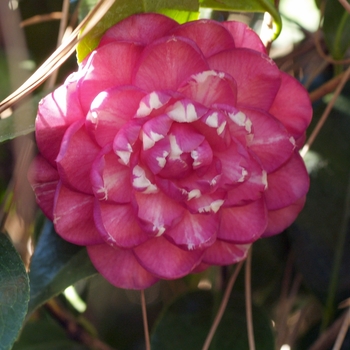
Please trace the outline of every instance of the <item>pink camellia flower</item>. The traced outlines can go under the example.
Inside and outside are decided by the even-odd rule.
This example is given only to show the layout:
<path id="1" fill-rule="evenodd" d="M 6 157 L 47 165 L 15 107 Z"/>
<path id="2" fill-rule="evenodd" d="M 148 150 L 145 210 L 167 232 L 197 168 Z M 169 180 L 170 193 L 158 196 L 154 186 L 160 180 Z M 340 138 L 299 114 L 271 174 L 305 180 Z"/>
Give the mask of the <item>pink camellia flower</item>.
<path id="1" fill-rule="evenodd" d="M 311 108 L 307 93 L 295 79 L 280 71 L 268 56 L 258 36 L 244 24 L 236 22 L 217 23 L 211 20 L 200 20 L 181 25 L 160 14 L 138 14 L 125 19 L 108 30 L 97 48 L 82 63 L 77 72 L 68 77 L 65 83 L 41 101 L 36 122 L 36 138 L 40 154 L 33 163 L 29 177 L 42 210 L 54 223 L 57 233 L 69 242 L 85 246 L 96 269 L 115 286 L 131 289 L 147 288 L 159 279 L 176 279 L 212 265 L 228 265 L 244 259 L 250 244 L 260 238 L 281 232 L 293 222 L 303 206 L 309 183 L 308 175 L 298 150 L 311 117 Z"/>

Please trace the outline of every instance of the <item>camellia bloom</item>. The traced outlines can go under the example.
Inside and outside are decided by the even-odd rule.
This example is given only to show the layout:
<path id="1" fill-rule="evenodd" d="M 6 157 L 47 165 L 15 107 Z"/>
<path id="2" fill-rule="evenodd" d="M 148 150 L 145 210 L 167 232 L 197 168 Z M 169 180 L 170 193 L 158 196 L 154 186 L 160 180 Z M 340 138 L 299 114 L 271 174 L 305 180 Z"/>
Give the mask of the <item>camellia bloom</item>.
<path id="1" fill-rule="evenodd" d="M 293 222 L 303 206 L 309 183 L 308 175 L 298 151 L 311 118 L 312 109 L 306 91 L 295 79 L 280 71 L 268 56 L 258 36 L 244 24 L 237 22 L 220 23 L 210 20 L 200 20 L 181 25 L 160 14 L 138 14 L 125 19 L 108 30 L 97 48 L 80 64 L 79 71 L 69 76 L 65 83 L 41 101 L 36 122 L 36 137 L 40 155 L 34 160 L 29 177 L 42 210 L 54 223 L 57 233 L 69 242 L 85 246 L 96 269 L 115 286 L 131 289 L 147 288 L 159 279 L 176 279 L 212 265 L 228 265 L 244 259 L 250 244 L 260 238 L 281 232 Z"/>

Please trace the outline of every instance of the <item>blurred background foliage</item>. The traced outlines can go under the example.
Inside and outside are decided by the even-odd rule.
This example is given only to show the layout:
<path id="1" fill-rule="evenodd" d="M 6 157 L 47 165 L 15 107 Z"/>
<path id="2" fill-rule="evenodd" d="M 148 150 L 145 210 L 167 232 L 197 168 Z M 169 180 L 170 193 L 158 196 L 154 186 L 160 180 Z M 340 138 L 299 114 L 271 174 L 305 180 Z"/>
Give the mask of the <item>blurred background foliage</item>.
<path id="1" fill-rule="evenodd" d="M 283 22 L 282 32 L 271 48 L 271 54 L 281 69 L 295 76 L 309 89 L 314 109 L 313 122 L 309 129 L 310 135 L 322 118 L 329 103 L 335 102 L 325 122 L 304 158 L 311 177 L 311 186 L 305 207 L 296 222 L 282 234 L 256 242 L 252 252 L 251 287 L 256 348 L 261 350 L 350 349 L 350 233 L 350 82 L 346 83 L 338 97 L 335 90 L 345 76 L 350 63 L 350 15 L 337 0 L 282 0 L 277 3 Z M 36 103 L 42 94 L 62 82 L 69 72 L 76 69 L 76 58 L 73 54 L 61 67 L 54 85 L 44 84 L 13 110 L 3 112 L 0 127 L 0 198 L 1 230 L 9 233 L 11 240 L 1 233 L 0 252 L 0 350 L 11 349 L 24 320 L 24 327 L 14 345 L 14 350 L 103 349 L 136 350 L 145 348 L 139 292 L 116 289 L 98 275 L 87 258 L 85 250 L 63 241 L 56 235 L 52 226 L 36 209 L 26 178 L 26 169 L 35 151 L 33 131 Z M 175 281 L 162 281 L 145 291 L 152 349 L 201 349 L 217 309 L 224 290 L 234 267 L 215 268 Z M 0 101 L 12 92 L 56 49 L 63 0 L 0 0 Z M 223 319 L 212 342 L 210 350 L 249 349 L 244 302 L 246 293 L 243 268 L 236 282 Z M 229 16 L 246 22 L 259 32 L 263 19 L 263 13 L 230 13 L 205 9 L 200 15 L 222 20 Z M 70 21 L 81 19 L 96 2 L 92 0 L 79 1 L 71 0 L 69 10 Z M 29 276 L 31 290 L 29 296 L 27 273 L 34 249 Z M 274 1 L 263 0 L 259 6 L 272 6 Z M 315 94 L 333 82 L 323 93 Z M 28 303 L 29 311 L 26 317 L 24 311 Z M 12 248 L 12 242 L 20 256 Z"/>

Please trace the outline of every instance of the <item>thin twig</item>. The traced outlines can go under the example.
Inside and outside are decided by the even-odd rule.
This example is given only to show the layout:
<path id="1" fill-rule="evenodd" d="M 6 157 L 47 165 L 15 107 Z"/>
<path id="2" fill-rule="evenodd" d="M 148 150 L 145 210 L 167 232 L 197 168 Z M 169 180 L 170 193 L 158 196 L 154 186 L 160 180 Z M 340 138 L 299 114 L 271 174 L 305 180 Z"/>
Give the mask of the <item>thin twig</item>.
<path id="1" fill-rule="evenodd" d="M 350 13 L 350 4 L 345 0 L 338 0 L 347 12 Z"/>
<path id="2" fill-rule="evenodd" d="M 231 277 L 228 283 L 222 300 L 218 311 L 216 315 L 213 323 L 202 348 L 202 350 L 208 350 L 215 333 L 218 326 L 221 320 L 225 310 L 234 284 L 241 269 L 243 265 L 244 261 L 241 261 L 236 267 L 234 272 Z"/>
<path id="3" fill-rule="evenodd" d="M 309 150 L 319 133 L 327 119 L 333 107 L 343 88 L 346 83 L 350 77 L 350 67 L 348 67 L 338 85 L 333 95 L 331 100 L 328 104 L 325 110 L 317 124 L 315 128 L 312 132 L 303 148 L 302 149 L 300 153 L 303 158 L 305 155 Z"/>
<path id="4" fill-rule="evenodd" d="M 61 20 L 62 16 L 62 12 L 51 12 L 51 13 L 39 15 L 36 15 L 25 20 L 24 20 L 20 23 L 20 27 L 22 28 L 27 26 L 34 25 L 40 23 L 56 20 Z"/>
<path id="5" fill-rule="evenodd" d="M 350 308 L 348 308 L 346 315 L 344 319 L 340 330 L 337 337 L 336 342 L 332 350 L 340 350 L 344 341 L 345 337 L 350 325 Z"/>
<path id="6" fill-rule="evenodd" d="M 253 323 L 252 311 L 251 288 L 251 270 L 252 252 L 252 248 L 251 248 L 248 253 L 248 254 L 245 267 L 245 293 L 246 311 L 247 327 L 248 337 L 249 349 L 251 350 L 255 350 L 254 330 Z"/>
<path id="7" fill-rule="evenodd" d="M 147 318 L 147 312 L 145 296 L 144 290 L 141 290 L 141 298 L 142 314 L 143 318 L 144 332 L 145 340 L 146 350 L 151 350 L 150 340 L 149 333 L 148 323 Z"/>

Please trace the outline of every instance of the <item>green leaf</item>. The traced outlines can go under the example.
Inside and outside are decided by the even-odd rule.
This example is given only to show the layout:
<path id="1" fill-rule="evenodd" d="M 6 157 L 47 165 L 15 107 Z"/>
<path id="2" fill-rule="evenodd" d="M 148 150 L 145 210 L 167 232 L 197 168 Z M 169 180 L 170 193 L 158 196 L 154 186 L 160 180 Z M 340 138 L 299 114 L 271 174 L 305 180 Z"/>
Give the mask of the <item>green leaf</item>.
<path id="1" fill-rule="evenodd" d="M 5 234 L 0 233 L 0 350 L 9 350 L 16 339 L 21 328 L 27 311 L 29 296 L 29 283 L 27 274 L 21 258 L 9 239 Z"/>
<path id="2" fill-rule="evenodd" d="M 88 256 L 85 248 L 68 243 L 58 236 L 55 231 L 51 222 L 47 221 L 44 226 L 33 256 L 31 261 L 30 272 L 29 276 L 31 289 L 29 307 L 29 314 L 39 306 L 48 300 L 61 292 L 69 286 L 84 278 L 94 275 L 96 271 L 91 262 Z"/>
<path id="3" fill-rule="evenodd" d="M 87 347 L 67 338 L 66 330 L 63 328 L 46 313 L 41 311 L 35 318 L 28 320 L 28 321 L 22 331 L 19 340 L 14 345 L 12 350 L 60 350 L 64 349 L 75 350 L 86 350 Z"/>
<path id="4" fill-rule="evenodd" d="M 350 39 L 349 35 L 350 29 L 350 15 L 339 2 L 338 0 L 328 0 L 326 3 L 326 7 L 325 11 L 323 28 L 326 44 L 331 54 L 334 59 L 342 59 L 350 45 Z"/>
<path id="5" fill-rule="evenodd" d="M 229 11 L 248 12 L 268 12 L 273 17 L 274 21 L 274 39 L 276 39 L 280 32 L 282 27 L 282 23 L 280 15 L 274 4 L 274 0 L 200 0 L 200 7 L 211 8 L 217 10 Z"/>
<path id="6" fill-rule="evenodd" d="M 164 9 L 178 10 L 180 11 L 195 12 L 199 10 L 198 0 L 115 0 L 115 2 L 102 19 L 77 46 L 77 56 L 79 63 L 93 50 L 97 47 L 101 37 L 106 30 L 123 19 L 135 13 L 152 12 L 159 12 L 164 11 Z M 86 0 L 85 7 L 86 12 L 86 6 L 93 6 L 97 1 Z"/>
<path id="7" fill-rule="evenodd" d="M 169 306 L 161 316 L 157 323 L 151 339 L 152 349 L 155 350 L 186 350 L 201 349 L 204 343 L 209 330 L 215 316 L 215 308 L 216 304 L 214 294 L 209 291 L 195 291 L 182 296 Z M 249 349 L 245 311 L 245 307 L 244 298 L 239 295 L 233 295 L 230 300 L 211 344 L 210 350 L 244 350 Z M 253 306 L 253 317 L 254 323 L 255 339 L 257 350 L 274 350 L 274 341 L 269 319 L 261 309 Z"/>

